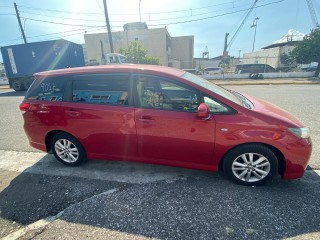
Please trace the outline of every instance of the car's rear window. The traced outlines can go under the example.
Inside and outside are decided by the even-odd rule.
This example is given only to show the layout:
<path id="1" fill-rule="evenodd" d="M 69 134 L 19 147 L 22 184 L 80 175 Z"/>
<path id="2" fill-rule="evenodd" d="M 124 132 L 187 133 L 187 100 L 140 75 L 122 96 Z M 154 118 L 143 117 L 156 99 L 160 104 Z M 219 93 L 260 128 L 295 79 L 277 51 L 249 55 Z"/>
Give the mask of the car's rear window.
<path id="1" fill-rule="evenodd" d="M 39 79 L 35 79 L 33 83 L 26 94 L 25 99 L 35 100 L 56 101 L 62 101 L 65 84 L 65 83 L 64 79 L 59 78 L 55 77 L 56 78 L 48 77 L 50 78 Z"/>

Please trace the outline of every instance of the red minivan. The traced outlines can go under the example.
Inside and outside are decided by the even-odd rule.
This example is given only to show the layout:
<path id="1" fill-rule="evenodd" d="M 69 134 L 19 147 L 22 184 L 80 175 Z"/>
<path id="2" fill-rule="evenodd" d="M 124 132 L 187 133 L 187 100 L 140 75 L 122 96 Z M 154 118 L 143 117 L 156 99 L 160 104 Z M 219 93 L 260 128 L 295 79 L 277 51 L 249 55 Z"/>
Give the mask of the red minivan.
<path id="1" fill-rule="evenodd" d="M 188 72 L 168 67 L 145 65 L 108 65 L 67 69 L 44 72 L 35 74 L 35 80 L 20 106 L 24 119 L 24 128 L 31 145 L 36 148 L 54 154 L 59 161 L 68 166 L 77 166 L 89 159 L 107 159 L 133 161 L 213 171 L 220 169 L 235 183 L 252 186 L 265 184 L 278 173 L 285 179 L 293 179 L 302 177 L 309 161 L 312 147 L 308 128 L 292 115 L 285 111 L 264 101 L 236 92 L 225 89 Z"/>

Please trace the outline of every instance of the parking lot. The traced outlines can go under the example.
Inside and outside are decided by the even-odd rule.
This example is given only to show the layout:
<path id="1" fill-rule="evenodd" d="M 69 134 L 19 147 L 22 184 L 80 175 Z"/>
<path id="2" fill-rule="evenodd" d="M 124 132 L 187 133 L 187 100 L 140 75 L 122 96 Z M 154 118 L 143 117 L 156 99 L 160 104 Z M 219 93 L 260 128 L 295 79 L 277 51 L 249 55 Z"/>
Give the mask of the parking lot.
<path id="1" fill-rule="evenodd" d="M 319 204 L 320 192 L 319 188 L 320 178 L 316 171 L 320 169 L 320 125 L 319 121 L 320 85 L 248 85 L 227 87 L 271 102 L 285 109 L 295 115 L 310 127 L 314 147 L 308 170 L 302 180 L 282 181 L 279 177 L 265 187 L 246 187 L 234 185 L 221 174 L 215 173 L 125 162 L 101 161 L 91 161 L 81 167 L 69 168 L 62 165 L 51 156 L 31 148 L 23 131 L 23 120 L 18 107 L 23 98 L 23 94 L 5 90 L 0 93 L 1 124 L 0 159 L 0 238 L 8 235 L 12 240 L 24 235 L 23 239 L 150 239 L 281 239 L 285 238 L 300 239 L 320 239 L 320 211 Z M 28 231 L 24 227 L 41 219 L 47 219 L 39 223 L 35 230 Z"/>

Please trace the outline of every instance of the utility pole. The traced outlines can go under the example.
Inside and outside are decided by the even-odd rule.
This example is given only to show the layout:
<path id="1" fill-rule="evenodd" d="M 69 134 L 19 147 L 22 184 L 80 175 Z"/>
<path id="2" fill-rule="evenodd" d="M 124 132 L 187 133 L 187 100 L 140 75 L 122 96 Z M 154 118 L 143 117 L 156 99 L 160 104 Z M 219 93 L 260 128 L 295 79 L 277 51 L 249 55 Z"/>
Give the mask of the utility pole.
<path id="1" fill-rule="evenodd" d="M 140 8 L 141 0 L 139 0 L 139 11 L 140 23 L 141 21 L 141 9 Z"/>
<path id="2" fill-rule="evenodd" d="M 113 43 L 111 30 L 110 26 L 108 13 L 107 9 L 107 5 L 106 0 L 103 0 L 104 6 L 105 17 L 106 23 L 108 34 L 109 41 L 110 47 L 111 54 L 112 53 L 114 53 Z"/>
<path id="3" fill-rule="evenodd" d="M 254 27 L 255 27 L 254 37 L 253 44 L 252 52 L 254 52 L 255 42 L 256 35 L 257 23 L 259 19 L 257 16 L 254 20 L 252 25 L 251 28 Z"/>
<path id="4" fill-rule="evenodd" d="M 14 3 L 14 7 L 15 7 L 16 14 L 20 28 L 24 41 L 25 45 L 27 42 L 27 40 L 25 35 L 24 30 L 22 27 L 21 21 L 17 7 L 16 3 Z"/>

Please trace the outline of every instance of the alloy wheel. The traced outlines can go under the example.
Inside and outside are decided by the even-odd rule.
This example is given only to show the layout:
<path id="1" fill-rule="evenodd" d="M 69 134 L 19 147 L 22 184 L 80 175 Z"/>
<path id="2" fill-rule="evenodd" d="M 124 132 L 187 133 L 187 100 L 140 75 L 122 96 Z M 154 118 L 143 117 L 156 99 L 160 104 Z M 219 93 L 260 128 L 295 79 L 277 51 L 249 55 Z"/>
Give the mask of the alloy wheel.
<path id="1" fill-rule="evenodd" d="M 77 147 L 69 140 L 65 139 L 60 139 L 55 142 L 54 146 L 56 153 L 60 159 L 68 163 L 73 163 L 77 161 L 79 157 L 79 151 Z"/>
<path id="2" fill-rule="evenodd" d="M 232 166 L 232 171 L 234 175 L 235 176 L 242 181 L 247 182 L 256 182 L 261 180 L 266 177 L 269 173 L 271 168 L 271 165 L 268 159 L 264 156 L 260 154 L 256 153 L 244 153 L 239 156 L 233 161 Z"/>

